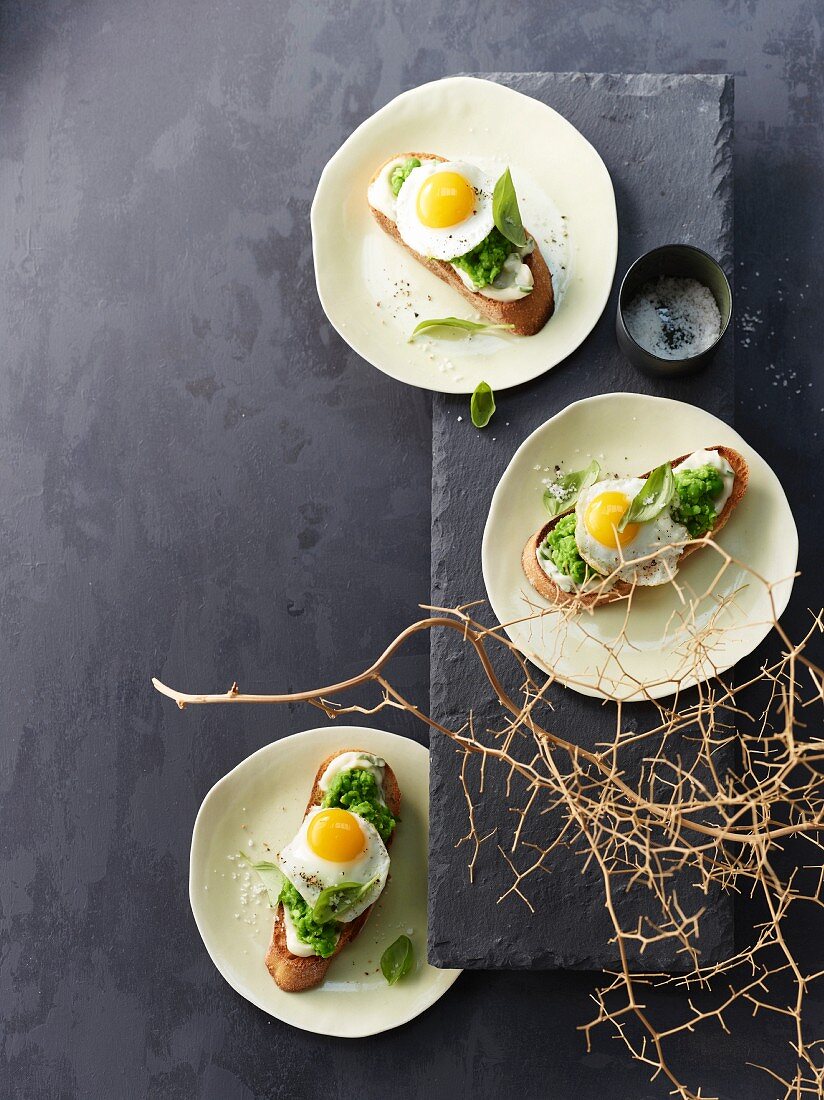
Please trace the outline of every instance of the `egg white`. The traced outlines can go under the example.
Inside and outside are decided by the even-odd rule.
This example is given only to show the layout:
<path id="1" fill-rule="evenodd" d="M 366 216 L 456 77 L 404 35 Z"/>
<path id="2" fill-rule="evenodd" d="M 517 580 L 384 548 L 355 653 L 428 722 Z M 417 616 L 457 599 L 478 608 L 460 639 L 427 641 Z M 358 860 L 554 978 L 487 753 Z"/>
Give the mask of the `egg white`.
<path id="1" fill-rule="evenodd" d="M 396 222 L 400 236 L 406 244 L 424 257 L 442 260 L 450 260 L 463 255 L 481 243 L 490 233 L 494 225 L 492 202 L 495 180 L 478 167 L 459 161 L 425 163 L 413 169 L 402 186 L 397 199 Z M 473 212 L 457 225 L 441 228 L 433 228 L 423 225 L 418 216 L 417 205 L 419 191 L 428 178 L 443 171 L 451 171 L 462 175 L 474 189 L 475 197 Z"/>
<path id="2" fill-rule="evenodd" d="M 580 555 L 591 567 L 603 576 L 609 576 L 617 570 L 616 578 L 642 586 L 660 585 L 671 580 L 677 571 L 683 546 L 672 545 L 689 540 L 689 535 L 685 527 L 672 520 L 668 507 L 655 519 L 641 525 L 634 539 L 619 550 L 613 546 L 605 546 L 592 536 L 586 526 L 584 517 L 591 501 L 604 492 L 621 492 L 631 501 L 644 486 L 645 478 L 617 478 L 595 483 L 580 494 L 576 507 L 576 520 L 575 537 Z M 655 555 L 638 566 L 632 563 L 649 555 Z"/>
<path id="3" fill-rule="evenodd" d="M 386 163 L 378 174 L 371 182 L 367 191 L 367 199 L 370 206 L 378 210 L 393 222 L 397 221 L 397 197 L 392 189 L 391 179 L 393 170 L 397 167 L 402 167 L 408 158 L 404 155 L 393 159 Z M 423 165 L 439 163 L 424 158 L 420 160 Z"/>
<path id="4" fill-rule="evenodd" d="M 305 817 L 294 839 L 282 849 L 278 856 L 278 863 L 284 875 L 294 886 L 309 906 L 314 906 L 323 890 L 343 882 L 356 882 L 364 885 L 377 877 L 376 885 L 341 918 L 344 922 L 352 921 L 376 900 L 386 884 L 390 862 L 387 850 L 379 834 L 372 824 L 357 815 L 354 815 L 364 834 L 364 850 L 352 861 L 338 863 L 326 860 L 315 854 L 308 844 L 307 833 L 310 822 L 321 811 L 321 807 L 314 807 Z"/>

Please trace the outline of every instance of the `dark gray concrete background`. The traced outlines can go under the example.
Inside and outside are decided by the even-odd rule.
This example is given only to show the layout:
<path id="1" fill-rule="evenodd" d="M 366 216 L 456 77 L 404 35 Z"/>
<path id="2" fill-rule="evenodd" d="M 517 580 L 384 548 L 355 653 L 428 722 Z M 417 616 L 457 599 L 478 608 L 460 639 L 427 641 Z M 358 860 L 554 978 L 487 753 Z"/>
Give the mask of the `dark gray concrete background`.
<path id="1" fill-rule="evenodd" d="M 433 1010 L 401 1030 L 366 1042 L 331 1041 L 283 1027 L 234 995 L 208 961 L 189 912 L 186 889 L 189 837 L 196 809 L 213 781 L 259 745 L 316 722 L 310 709 L 177 711 L 151 691 L 150 673 L 192 689 L 304 687 L 361 669 L 410 617 L 429 591 L 430 398 L 366 368 L 329 329 L 314 292 L 307 211 L 322 165 L 357 123 L 403 88 L 459 70 L 728 71 L 736 75 L 737 426 L 781 474 L 798 519 L 806 577 L 799 582 L 788 621 L 797 626 L 820 597 L 820 490 L 806 472 L 821 461 L 822 327 L 818 280 L 824 233 L 821 56 L 822 4 L 808 0 L 520 3 L 426 0 L 413 4 L 181 0 L 0 2 L 0 239 L 2 246 L 0 413 L 0 641 L 4 710 L 0 747 L 1 1095 L 19 1097 L 525 1096 L 647 1098 L 666 1094 L 605 1035 L 588 1057 L 575 1026 L 589 1017 L 592 976 L 566 973 L 467 973 Z M 760 1018 L 693 1036 L 676 1054 L 694 1084 L 731 1098 L 771 1097 L 777 1091 L 744 1063 L 787 1051 L 776 1024 Z M 428 648 L 423 638 L 396 663 L 397 684 L 423 703 L 428 695 Z M 421 737 L 411 722 L 388 716 L 385 725 Z"/>
<path id="2" fill-rule="evenodd" d="M 529 844 L 548 844 L 564 827 L 564 814 L 537 802 L 515 853 L 511 849 L 520 818 L 510 810 L 526 803 L 526 786 L 489 766 L 474 817 L 479 836 L 491 837 L 478 852 L 471 882 L 467 871 L 472 849 L 455 844 L 469 830 L 461 781 L 462 757 L 447 737 L 431 740 L 429 902 L 429 956 L 437 965 L 479 968 L 616 968 L 620 962 L 597 865 L 584 869 L 580 852 L 559 845 L 548 862 L 549 874 L 536 874 L 523 886 L 534 913 L 514 894 L 498 905 L 512 882 L 512 872 L 499 847 L 520 870 L 533 864 L 536 854 Z M 619 223 L 618 271 L 622 274 L 638 255 L 669 240 L 686 241 L 706 249 L 732 274 L 733 224 L 733 80 L 723 75 L 495 74 L 495 79 L 547 103 L 572 122 L 600 152 L 613 180 Z M 432 542 L 431 546 L 432 606 L 455 607 L 484 594 L 480 545 L 492 494 L 516 447 L 528 434 L 573 401 L 596 394 L 627 390 L 691 401 L 730 422 L 734 414 L 734 339 L 723 341 L 708 371 L 677 381 L 644 377 L 622 357 L 613 329 L 620 275 L 599 324 L 578 350 L 544 378 L 498 397 L 502 408 L 487 431 L 475 431 L 466 419 L 466 398 L 437 394 L 433 404 Z M 501 711 L 477 659 L 464 653 L 455 633 L 439 630 L 431 634 L 430 701 L 432 716 L 452 730 L 462 727 L 471 701 L 476 730 L 501 729 Z M 547 692 L 552 708 L 545 720 L 570 740 L 591 750 L 613 737 L 615 709 L 556 685 Z M 703 912 L 697 945 L 705 962 L 728 957 L 732 949 L 732 896 L 715 886 L 707 896 L 695 892 L 692 873 L 684 870 L 671 888 Z M 616 882 L 613 897 L 623 927 L 634 927 L 642 916 L 659 925 L 662 916 L 646 888 L 625 890 Z M 637 970 L 677 970 L 687 964 L 683 952 L 666 941 L 627 955 Z M 632 706 L 634 729 L 654 728 L 660 720 L 654 705 Z M 522 678 L 516 664 L 495 653 L 498 669 L 509 673 L 508 689 L 517 697 Z M 472 794 L 480 790 L 481 763 L 477 757 L 466 768 L 465 779 Z M 636 760 L 622 760 L 627 777 L 640 775 L 645 745 L 639 744 Z M 684 759 L 695 739 L 691 730 L 670 750 Z M 487 608 L 474 609 L 483 623 L 493 621 Z M 527 740 L 522 753 L 529 760 L 535 747 Z M 567 223 L 573 236 L 577 226 L 574 218 Z"/>

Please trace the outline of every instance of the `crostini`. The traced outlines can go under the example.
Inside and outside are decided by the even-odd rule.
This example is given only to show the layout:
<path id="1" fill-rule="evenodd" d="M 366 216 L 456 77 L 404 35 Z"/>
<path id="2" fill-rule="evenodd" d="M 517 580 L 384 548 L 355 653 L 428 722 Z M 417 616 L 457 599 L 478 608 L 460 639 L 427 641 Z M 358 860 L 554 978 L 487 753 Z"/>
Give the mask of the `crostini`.
<path id="1" fill-rule="evenodd" d="M 548 486 L 543 497 L 553 517 L 529 538 L 522 553 L 523 571 L 536 592 L 555 605 L 592 608 L 627 597 L 633 589 L 671 582 L 684 558 L 701 548 L 704 536 L 715 536 L 724 526 L 746 492 L 749 475 L 747 463 L 739 452 L 724 446 L 714 446 L 679 457 L 638 478 L 602 478 L 596 462 L 585 470 L 563 476 Z"/>
<path id="2" fill-rule="evenodd" d="M 334 958 L 357 937 L 386 885 L 389 869 L 389 849 L 400 812 L 401 796 L 395 774 L 384 760 L 362 750 L 345 750 L 328 757 L 318 768 L 302 825 L 294 839 L 280 851 L 276 860 L 284 879 L 277 906 L 272 939 L 265 961 L 271 976 L 284 992 L 301 992 L 321 984 Z"/>
<path id="3" fill-rule="evenodd" d="M 366 193 L 372 214 L 382 229 L 422 264 L 463 296 L 490 324 L 507 325 L 515 335 L 530 336 L 542 330 L 555 309 L 552 275 L 534 239 L 523 226 L 509 169 L 496 180 L 480 168 L 465 162 L 451 161 L 432 153 L 401 153 L 387 160 L 374 174 Z"/>

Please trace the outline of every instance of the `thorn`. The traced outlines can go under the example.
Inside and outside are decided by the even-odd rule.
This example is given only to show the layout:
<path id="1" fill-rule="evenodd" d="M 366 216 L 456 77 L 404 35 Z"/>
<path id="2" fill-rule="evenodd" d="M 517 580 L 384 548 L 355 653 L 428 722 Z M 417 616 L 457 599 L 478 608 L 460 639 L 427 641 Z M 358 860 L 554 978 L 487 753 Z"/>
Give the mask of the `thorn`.
<path id="1" fill-rule="evenodd" d="M 230 687 L 229 694 L 233 696 L 239 694 L 239 689 L 238 685 L 235 680 Z"/>

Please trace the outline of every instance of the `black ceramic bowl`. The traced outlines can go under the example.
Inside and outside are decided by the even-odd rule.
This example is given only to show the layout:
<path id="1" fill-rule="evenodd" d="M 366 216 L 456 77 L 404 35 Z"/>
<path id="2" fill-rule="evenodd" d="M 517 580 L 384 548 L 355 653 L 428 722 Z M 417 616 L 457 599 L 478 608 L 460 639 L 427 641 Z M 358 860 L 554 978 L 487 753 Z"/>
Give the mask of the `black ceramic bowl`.
<path id="1" fill-rule="evenodd" d="M 624 276 L 619 292 L 616 322 L 616 332 L 619 346 L 626 357 L 632 364 L 648 374 L 673 377 L 697 372 L 708 363 L 724 336 L 732 316 L 732 292 L 724 271 L 709 254 L 694 246 L 683 244 L 669 244 L 651 250 L 635 261 Z M 721 329 L 718 337 L 710 347 L 701 352 L 683 359 L 662 358 L 644 348 L 630 334 L 624 321 L 624 310 L 647 282 L 661 276 L 696 279 L 712 292 L 721 315 Z"/>

